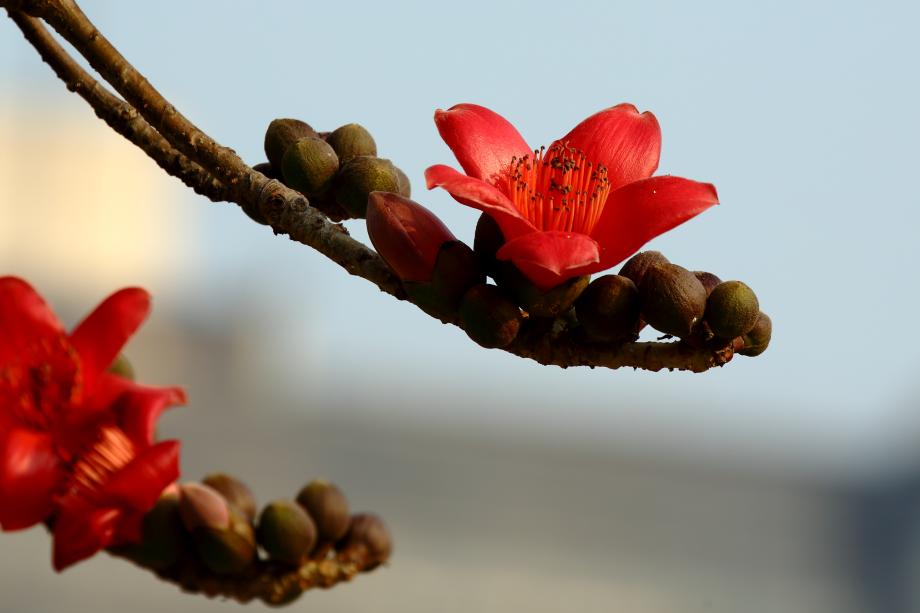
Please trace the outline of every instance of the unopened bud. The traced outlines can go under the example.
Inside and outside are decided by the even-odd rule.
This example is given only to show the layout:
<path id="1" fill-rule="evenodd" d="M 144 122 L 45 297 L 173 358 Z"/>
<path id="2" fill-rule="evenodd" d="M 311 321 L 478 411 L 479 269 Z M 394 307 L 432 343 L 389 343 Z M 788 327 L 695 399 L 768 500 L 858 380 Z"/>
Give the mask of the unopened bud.
<path id="1" fill-rule="evenodd" d="M 316 479 L 307 484 L 299 493 L 296 499 L 298 504 L 306 510 L 314 521 L 319 540 L 329 542 L 338 541 L 348 530 L 350 518 L 350 509 L 347 499 L 338 487 L 327 481 L 320 479 Z"/>
<path id="2" fill-rule="evenodd" d="M 637 287 L 641 287 L 642 281 L 650 267 L 657 264 L 665 264 L 670 262 L 662 253 L 655 251 L 645 251 L 638 253 L 628 260 L 620 270 L 619 274 L 632 280 Z"/>
<path id="3" fill-rule="evenodd" d="M 108 372 L 127 380 L 134 381 L 135 379 L 135 372 L 131 363 L 123 353 L 120 352 L 108 369 Z"/>
<path id="4" fill-rule="evenodd" d="M 289 147 L 302 138 L 309 137 L 318 137 L 316 131 L 306 123 L 297 119 L 284 118 L 273 120 L 269 125 L 265 136 L 264 147 L 266 156 L 277 174 L 281 172 L 283 158 Z"/>
<path id="5" fill-rule="evenodd" d="M 280 165 L 278 168 L 274 167 L 268 162 L 263 162 L 253 166 L 252 170 L 259 172 L 270 179 L 282 180 L 280 172 Z"/>
<path id="6" fill-rule="evenodd" d="M 259 517 L 257 532 L 258 543 L 268 554 L 271 559 L 290 564 L 298 564 L 309 555 L 316 541 L 317 531 L 313 521 L 304 509 L 293 501 L 279 500 L 271 503 L 264 508 Z"/>
<path id="7" fill-rule="evenodd" d="M 742 355 L 753 357 L 759 355 L 766 350 L 770 342 L 772 331 L 772 323 L 769 317 L 765 313 L 760 312 L 754 325 L 749 331 L 742 335 L 743 348 L 737 351 Z"/>
<path id="8" fill-rule="evenodd" d="M 521 324 L 521 313 L 517 306 L 508 299 L 500 289 L 492 285 L 480 284 L 471 288 L 463 297 L 459 312 L 463 328 L 472 340 L 486 348 L 500 348 L 509 345 L 516 337 Z"/>
<path id="9" fill-rule="evenodd" d="M 590 283 L 590 276 L 573 277 L 547 290 L 540 289 L 510 262 L 498 261 L 494 270 L 493 276 L 500 287 L 506 291 L 525 312 L 534 317 L 555 318 L 569 311 L 576 300 Z"/>
<path id="10" fill-rule="evenodd" d="M 341 170 L 335 180 L 334 193 L 337 202 L 354 217 L 362 218 L 366 216 L 369 194 L 376 191 L 398 193 L 400 188 L 398 174 L 395 167 L 390 160 L 367 156 L 360 156 L 351 159 L 342 166 Z"/>
<path id="11" fill-rule="evenodd" d="M 693 273 L 702 284 L 706 290 L 708 296 L 716 286 L 722 283 L 721 279 L 716 275 L 712 273 L 703 271 L 693 271 Z"/>
<path id="12" fill-rule="evenodd" d="M 497 252 L 505 242 L 505 238 L 501 229 L 497 222 L 490 216 L 486 213 L 482 213 L 476 225 L 473 248 L 475 252 L 480 258 L 488 274 L 493 275 L 499 263 L 495 257 Z"/>
<path id="13" fill-rule="evenodd" d="M 308 196 L 321 195 L 329 189 L 339 168 L 339 161 L 333 149 L 324 141 L 316 137 L 306 137 L 299 140 L 289 147 L 282 160 L 282 172 L 286 185 Z"/>
<path id="14" fill-rule="evenodd" d="M 362 126 L 354 122 L 340 127 L 329 134 L 325 140 L 335 151 L 342 164 L 357 156 L 377 156 L 376 144 L 371 134 Z"/>
<path id="15" fill-rule="evenodd" d="M 706 306 L 706 290 L 693 273 L 675 264 L 666 263 L 653 265 L 648 268 L 639 287 L 642 314 L 645 320 L 656 329 L 664 333 L 680 337 L 688 337 L 703 316 Z"/>
<path id="16" fill-rule="evenodd" d="M 479 260 L 473 251 L 464 243 L 455 240 L 444 243 L 439 250 L 434 269 L 430 281 L 422 283 L 403 282 L 403 285 L 412 302 L 429 314 L 444 321 L 453 321 L 462 299 L 468 289 L 486 280 L 481 268 Z"/>
<path id="17" fill-rule="evenodd" d="M 351 518 L 351 522 L 348 532 L 339 548 L 340 552 L 339 559 L 343 561 L 359 561 L 364 563 L 364 570 L 370 570 L 388 560 L 392 552 L 392 539 L 388 530 L 381 518 L 376 515 L 369 514 L 357 514 Z"/>
<path id="18" fill-rule="evenodd" d="M 250 523 L 241 513 L 234 508 L 215 490 L 208 486 L 196 483 L 187 483 L 180 486 L 180 512 L 184 525 L 191 533 L 200 559 L 213 572 L 221 574 L 232 574 L 240 572 L 249 566 L 255 557 L 256 549 L 254 532 Z"/>
<path id="19" fill-rule="evenodd" d="M 636 337 L 639 325 L 640 302 L 638 291 L 633 281 L 621 275 L 604 275 L 591 282 L 575 303 L 575 310 L 578 321 L 591 339 L 606 342 Z"/>
<path id="20" fill-rule="evenodd" d="M 715 335 L 724 338 L 730 339 L 743 335 L 753 327 L 757 320 L 760 312 L 758 299 L 752 289 L 740 281 L 726 281 L 715 287 L 708 298 L 705 316 L 707 323 Z"/>
<path id="21" fill-rule="evenodd" d="M 411 183 L 408 176 L 403 170 L 396 166 L 398 194 L 407 198 L 411 196 Z"/>
<path id="22" fill-rule="evenodd" d="M 140 542 L 117 549 L 117 553 L 125 556 L 142 566 L 155 570 L 161 570 L 171 567 L 183 556 L 190 546 L 189 536 L 184 527 L 179 508 L 179 497 L 177 492 L 170 492 L 162 495 L 153 507 L 143 516 Z"/>
<path id="23" fill-rule="evenodd" d="M 232 476 L 222 473 L 213 473 L 208 475 L 202 480 L 203 484 L 212 488 L 222 495 L 228 503 L 232 505 L 250 520 L 254 520 L 257 513 L 257 502 L 251 490 L 246 484 Z"/>
<path id="24" fill-rule="evenodd" d="M 191 531 L 199 527 L 205 527 L 220 530 L 228 528 L 230 524 L 230 511 L 227 500 L 216 490 L 204 484 L 191 482 L 180 485 L 179 505 L 181 517 L 186 528 Z"/>

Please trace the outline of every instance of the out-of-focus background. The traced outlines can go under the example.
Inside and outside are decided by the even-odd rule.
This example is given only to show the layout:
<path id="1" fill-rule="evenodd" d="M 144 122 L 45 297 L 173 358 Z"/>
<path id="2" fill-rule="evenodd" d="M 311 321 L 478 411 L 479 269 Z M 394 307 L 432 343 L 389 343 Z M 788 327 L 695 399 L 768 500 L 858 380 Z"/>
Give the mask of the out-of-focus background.
<path id="1" fill-rule="evenodd" d="M 701 375 L 547 368 L 474 345 L 463 335 L 347 274 L 316 253 L 254 224 L 232 204 L 208 204 L 99 122 L 81 99 L 65 90 L 9 21 L 0 18 L 0 273 L 25 276 L 72 325 L 107 293 L 126 285 L 143 285 L 155 295 L 154 315 L 127 349 L 144 382 L 186 385 L 192 402 L 162 419 L 162 435 L 183 439 L 183 475 L 192 479 L 214 470 L 232 471 L 250 482 L 263 500 L 292 496 L 306 480 L 323 475 L 340 483 L 356 507 L 382 513 L 396 538 L 392 565 L 333 590 L 307 594 L 292 610 L 397 612 L 544 611 L 886 613 L 920 611 L 920 420 L 916 372 L 920 197 L 915 185 L 920 99 L 916 77 L 918 5 L 910 2 L 645 3 L 259 3 L 228 1 L 133 3 L 85 0 L 80 4 L 108 37 L 189 118 L 251 163 L 261 162 L 264 128 L 275 117 L 298 117 L 323 130 L 358 121 L 374 133 L 381 154 L 407 170 L 417 199 L 436 211 L 462 239 L 471 240 L 476 216 L 440 192 L 425 192 L 421 172 L 432 163 L 454 163 L 431 122 L 433 109 L 466 101 L 484 104 L 509 117 L 533 146 L 546 144 L 589 114 L 624 100 L 657 114 L 664 138 L 660 171 L 716 183 L 723 204 L 649 244 L 680 264 L 749 282 L 774 322 L 774 341 L 766 353 Z M 37 530 L 0 536 L 0 611 L 220 611 L 237 606 L 184 595 L 123 563 L 102 555 L 56 577 L 51 570 L 47 535 Z"/>

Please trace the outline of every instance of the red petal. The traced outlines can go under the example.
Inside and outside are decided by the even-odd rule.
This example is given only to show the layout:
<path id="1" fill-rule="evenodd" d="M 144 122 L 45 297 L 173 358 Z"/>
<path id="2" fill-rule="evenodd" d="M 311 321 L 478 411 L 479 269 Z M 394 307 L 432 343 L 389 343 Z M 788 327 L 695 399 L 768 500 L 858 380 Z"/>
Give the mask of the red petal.
<path id="1" fill-rule="evenodd" d="M 74 500 L 72 504 L 63 505 L 54 524 L 53 564 L 56 571 L 60 571 L 77 562 L 90 557 L 111 544 L 122 512 L 116 508 L 94 508 L 79 500 Z"/>
<path id="2" fill-rule="evenodd" d="M 690 219 L 719 201 L 714 185 L 671 176 L 659 176 L 632 183 L 613 192 L 609 195 L 600 220 L 591 234 L 601 246 L 601 270 L 611 267 L 634 253 L 651 239 Z"/>
<path id="3" fill-rule="evenodd" d="M 472 104 L 459 104 L 446 111 L 438 109 L 435 113 L 435 122 L 441 136 L 453 152 L 464 171 L 472 177 L 486 181 L 494 185 L 509 165 L 513 157 L 522 157 L 532 152 L 523 138 L 511 123 L 496 113 L 484 107 Z"/>
<path id="4" fill-rule="evenodd" d="M 51 514 L 53 507 L 52 495 L 65 476 L 62 469 L 60 460 L 54 449 L 54 442 L 49 434 L 3 423 L 0 432 L 0 526 L 4 530 L 13 530 L 26 528 L 42 521 Z"/>
<path id="5" fill-rule="evenodd" d="M 157 420 L 163 411 L 173 406 L 185 404 L 187 400 L 184 390 L 178 387 L 151 387 L 141 385 L 122 379 L 125 391 L 119 396 L 114 408 L 117 415 L 119 425 L 135 444 L 148 445 L 153 444 Z M 106 375 L 106 377 L 119 378 L 112 375 Z"/>
<path id="6" fill-rule="evenodd" d="M 99 494 L 111 506 L 124 507 L 141 511 L 145 511 L 151 508 L 166 487 L 177 480 L 179 476 L 179 441 L 164 441 L 144 450 L 133 460 L 113 475 L 99 490 Z"/>
<path id="7" fill-rule="evenodd" d="M 555 231 L 548 232 L 535 232 L 518 237 L 504 244 L 498 251 L 496 255 L 498 259 L 510 261 L 541 290 L 547 290 L 561 283 L 567 279 L 581 274 L 580 269 L 599 262 L 598 244 L 590 237 L 583 234 Z"/>
<path id="8" fill-rule="evenodd" d="M 427 188 L 442 187 L 460 203 L 487 213 L 499 224 L 505 237 L 509 240 L 515 237 L 535 231 L 533 225 L 519 213 L 516 207 L 504 193 L 486 182 L 462 174 L 454 169 L 444 165 L 436 165 L 428 168 L 425 172 Z"/>
<path id="9" fill-rule="evenodd" d="M 369 197 L 366 218 L 367 230 L 374 247 L 399 277 L 405 281 L 429 281 L 440 249 L 444 242 L 455 240 L 454 236 L 438 217 L 420 204 L 396 194 L 383 192 L 372 192 Z"/>
<path id="10" fill-rule="evenodd" d="M 590 162 L 606 166 L 612 190 L 632 182 L 650 177 L 658 167 L 661 144 L 660 126 L 652 112 L 639 113 L 633 105 L 624 103 L 601 111 L 582 121 L 560 141 L 581 150 Z"/>
<path id="11" fill-rule="evenodd" d="M 64 330 L 56 316 L 38 293 L 25 281 L 16 277 L 6 276 L 0 278 L 0 365 L 10 362 L 26 347 L 45 337 L 62 335 Z"/>
<path id="12" fill-rule="evenodd" d="M 96 377 L 110 366 L 124 345 L 137 329 L 150 311 L 150 296 L 145 290 L 138 288 L 126 288 L 115 293 L 104 301 L 77 326 L 70 336 L 73 345 L 81 357 L 84 367 L 85 386 L 91 390 Z"/>

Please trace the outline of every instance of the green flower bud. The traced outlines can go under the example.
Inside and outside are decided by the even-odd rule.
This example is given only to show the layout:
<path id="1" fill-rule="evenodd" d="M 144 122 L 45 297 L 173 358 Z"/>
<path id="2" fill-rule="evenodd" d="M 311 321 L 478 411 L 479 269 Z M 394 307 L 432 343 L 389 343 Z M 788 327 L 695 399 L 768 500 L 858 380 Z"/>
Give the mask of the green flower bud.
<path id="1" fill-rule="evenodd" d="M 371 192 L 376 191 L 398 193 L 400 188 L 398 175 L 396 167 L 389 160 L 367 156 L 358 156 L 345 163 L 335 180 L 334 188 L 334 194 L 337 201 L 342 207 L 355 217 L 364 218 L 366 214 L 368 197 Z"/>
<path id="2" fill-rule="evenodd" d="M 370 133 L 362 125 L 352 123 L 340 127 L 329 134 L 325 140 L 335 151 L 342 164 L 357 156 L 377 156 L 377 150 L 376 144 Z"/>
<path id="3" fill-rule="evenodd" d="M 251 524 L 236 508 L 231 506 L 217 491 L 206 485 L 195 483 L 187 483 L 180 486 L 179 511 L 186 529 L 190 532 L 200 559 L 213 572 L 221 574 L 236 574 L 247 568 L 254 560 L 256 552 L 255 535 Z"/>
<path id="4" fill-rule="evenodd" d="M 269 125 L 265 136 L 264 147 L 266 155 L 276 174 L 281 171 L 283 158 L 289 147 L 302 138 L 309 137 L 318 137 L 316 131 L 310 126 L 304 122 L 296 119 L 275 119 Z"/>
<path id="5" fill-rule="evenodd" d="M 707 301 L 705 317 L 710 328 L 715 335 L 724 338 L 730 339 L 743 335 L 753 327 L 757 320 L 760 312 L 758 299 L 752 289 L 740 281 L 727 281 L 720 284 L 713 289 Z"/>
<path id="6" fill-rule="evenodd" d="M 321 195 L 329 189 L 339 167 L 339 161 L 333 149 L 324 141 L 316 137 L 306 137 L 299 140 L 289 147 L 282 160 L 282 173 L 287 185 L 308 196 Z"/>
<path id="7" fill-rule="evenodd" d="M 765 313 L 760 312 L 754 325 L 751 329 L 741 336 L 744 346 L 737 352 L 743 355 L 753 357 L 761 354 L 766 350 L 770 342 L 772 331 L 772 323 L 769 317 Z"/>
<path id="8" fill-rule="evenodd" d="M 135 372 L 133 367 L 129 360 L 123 353 L 119 353 L 119 354 L 108 368 L 108 372 L 127 380 L 134 381 L 135 379 Z"/>
<path id="9" fill-rule="evenodd" d="M 712 273 L 703 271 L 693 271 L 693 273 L 703 285 L 707 292 L 707 296 L 711 293 L 714 288 L 722 282 L 718 276 Z"/>
<path id="10" fill-rule="evenodd" d="M 327 481 L 316 478 L 299 491 L 296 499 L 298 504 L 306 510 L 314 521 L 318 536 L 321 541 L 332 542 L 337 541 L 344 536 L 348 529 L 350 520 L 350 509 L 347 499 L 338 487 Z"/>
<path id="11" fill-rule="evenodd" d="M 411 183 L 409 178 L 403 170 L 398 167 L 396 167 L 398 189 L 397 190 L 398 194 L 407 198 L 411 197 Z"/>
<path id="12" fill-rule="evenodd" d="M 534 317 L 555 318 L 569 311 L 576 300 L 590 283 L 590 276 L 573 277 L 556 286 L 544 291 L 540 289 L 534 284 L 510 262 L 498 261 L 493 275 L 498 285 L 508 293 L 525 312 Z"/>
<path id="13" fill-rule="evenodd" d="M 578 321 L 591 339 L 606 342 L 635 337 L 638 331 L 640 307 L 639 294 L 634 282 L 628 278 L 620 275 L 605 275 L 595 279 L 581 295 L 575 303 L 575 310 Z"/>
<path id="14" fill-rule="evenodd" d="M 290 564 L 297 565 L 308 556 L 316 541 L 317 531 L 313 521 L 304 509 L 293 501 L 280 500 L 271 503 L 264 508 L 259 517 L 257 532 L 258 542 L 267 553 L 271 559 Z"/>
<path id="15" fill-rule="evenodd" d="M 497 266 L 496 254 L 499 249 L 505 242 L 504 236 L 501 229 L 498 224 L 492 217 L 482 212 L 476 226 L 473 249 L 480 258 L 487 273 L 493 276 Z"/>
<path id="16" fill-rule="evenodd" d="M 222 473 L 213 473 L 206 476 L 202 481 L 203 484 L 212 488 L 222 495 L 227 501 L 250 520 L 254 520 L 257 512 L 257 503 L 251 490 L 246 484 L 232 476 Z"/>
<path id="17" fill-rule="evenodd" d="M 669 260 L 658 251 L 647 251 L 638 253 L 628 260 L 620 270 L 619 274 L 632 280 L 637 287 L 641 287 L 642 281 L 648 269 L 655 264 L 662 264 L 669 263 Z"/>
<path id="18" fill-rule="evenodd" d="M 351 522 L 348 532 L 341 545 L 339 559 L 343 561 L 361 561 L 365 562 L 364 571 L 370 570 L 387 561 L 392 553 L 393 546 L 391 535 L 381 518 L 376 515 L 367 513 L 368 514 L 357 514 L 351 518 Z"/>
<path id="19" fill-rule="evenodd" d="M 666 263 L 652 265 L 647 269 L 639 286 L 642 313 L 645 320 L 656 329 L 664 333 L 680 337 L 688 337 L 703 316 L 706 306 L 706 289 L 693 273 L 675 264 Z"/>
<path id="20" fill-rule="evenodd" d="M 404 282 L 403 285 L 412 302 L 429 314 L 444 321 L 453 321 L 463 296 L 469 288 L 485 281 L 485 276 L 481 270 L 479 260 L 471 249 L 464 243 L 455 240 L 446 242 L 440 247 L 430 281 L 424 282 Z"/>
<path id="21" fill-rule="evenodd" d="M 179 509 L 179 497 L 177 492 L 171 492 L 162 495 L 151 510 L 144 515 L 142 522 L 141 539 L 139 543 L 115 549 L 115 553 L 125 556 L 140 565 L 155 570 L 161 570 L 171 567 L 183 556 L 190 546 L 189 536 L 184 527 Z"/>
<path id="22" fill-rule="evenodd" d="M 509 345 L 516 337 L 520 327 L 522 318 L 520 311 L 516 305 L 510 301 L 498 287 L 484 284 L 474 286 L 464 295 L 459 312 L 463 328 L 469 337 L 475 342 L 486 348 L 500 348 Z"/>

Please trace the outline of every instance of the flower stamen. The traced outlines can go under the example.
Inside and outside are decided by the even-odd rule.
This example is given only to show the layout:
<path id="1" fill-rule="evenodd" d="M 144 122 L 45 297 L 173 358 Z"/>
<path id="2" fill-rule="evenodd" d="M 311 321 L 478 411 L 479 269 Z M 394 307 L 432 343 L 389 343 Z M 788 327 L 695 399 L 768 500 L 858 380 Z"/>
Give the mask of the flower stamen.
<path id="1" fill-rule="evenodd" d="M 548 148 L 544 147 L 520 158 L 512 158 L 508 178 L 508 195 L 520 213 L 525 217 L 540 231 L 560 231 L 590 234 L 600 217 L 610 190 L 610 184 L 605 166 L 591 164 L 581 151 L 564 143 L 555 143 Z"/>
<path id="2" fill-rule="evenodd" d="M 136 457 L 136 447 L 120 427 L 109 425 L 101 428 L 98 436 L 87 453 L 81 455 L 73 467 L 71 486 L 68 492 L 86 497 L 91 496 L 111 475 L 119 470 Z"/>

